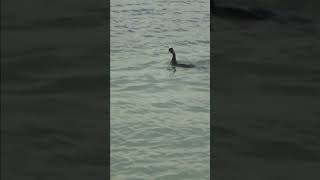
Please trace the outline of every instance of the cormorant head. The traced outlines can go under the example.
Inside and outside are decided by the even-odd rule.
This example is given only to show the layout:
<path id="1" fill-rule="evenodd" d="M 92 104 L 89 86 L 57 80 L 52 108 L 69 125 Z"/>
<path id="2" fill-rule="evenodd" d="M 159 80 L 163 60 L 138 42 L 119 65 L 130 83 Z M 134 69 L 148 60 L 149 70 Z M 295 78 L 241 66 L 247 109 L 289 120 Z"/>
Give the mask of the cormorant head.
<path id="1" fill-rule="evenodd" d="M 173 54 L 175 53 L 174 49 L 173 48 L 169 48 L 169 50 L 168 51 Z"/>

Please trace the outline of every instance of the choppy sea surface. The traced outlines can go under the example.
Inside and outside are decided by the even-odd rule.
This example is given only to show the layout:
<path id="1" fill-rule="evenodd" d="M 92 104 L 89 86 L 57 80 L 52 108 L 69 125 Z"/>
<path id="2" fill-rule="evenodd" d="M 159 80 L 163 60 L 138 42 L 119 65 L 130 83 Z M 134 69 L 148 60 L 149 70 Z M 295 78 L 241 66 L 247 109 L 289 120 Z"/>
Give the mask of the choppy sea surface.
<path id="1" fill-rule="evenodd" d="M 1 179 L 39 179 L 80 180 L 108 178 L 108 121 L 108 102 L 106 97 L 108 74 L 108 40 L 109 19 L 106 15 L 105 1 L 92 1 L 78 0 L 49 2 L 37 0 L 26 1 L 22 4 L 12 0 L 1 4 L 1 166 Z M 237 18 L 211 17 L 211 22 L 214 51 L 212 64 L 214 76 L 214 107 L 210 111 L 215 111 L 213 139 L 211 158 L 213 162 L 212 170 L 214 179 L 234 180 L 240 179 L 249 180 L 318 179 L 320 166 L 320 122 L 320 63 L 319 59 L 320 21 L 319 10 L 320 0 L 216 0 L 216 5 L 244 8 L 257 7 L 293 17 L 297 16 L 312 20 L 308 23 L 270 19 L 255 21 Z M 208 11 L 202 1 L 188 3 L 168 1 L 125 1 L 113 0 L 111 30 L 118 29 L 111 34 L 112 65 L 111 69 L 112 131 L 112 165 L 111 169 L 112 179 L 207 179 L 209 155 L 205 157 L 208 147 L 205 114 L 192 112 L 195 108 L 207 103 L 205 92 L 205 73 L 209 72 L 205 46 L 200 41 L 207 40 L 203 21 L 207 18 L 203 13 Z M 174 46 L 179 61 L 197 64 L 197 69 L 179 70 L 174 74 L 166 69 L 170 56 L 167 52 L 167 45 Z M 134 20 L 134 9 L 142 8 L 133 4 L 144 4 L 140 20 Z M 153 28 L 158 23 L 162 34 L 154 32 Z M 134 42 L 134 37 L 151 36 Z M 138 89 L 143 85 L 148 88 Z M 136 113 L 125 113 L 130 110 Z M 193 110 L 185 111 L 188 107 Z"/>
<path id="2" fill-rule="evenodd" d="M 111 108 L 111 180 L 152 179 L 175 180 L 184 179 L 200 180 L 209 179 L 210 143 L 210 5 L 208 0 L 200 0 L 194 1 L 188 0 L 182 1 L 156 0 L 152 1 L 144 0 L 111 0 L 110 34 L 111 54 L 110 100 Z M 189 69 L 178 69 L 175 73 L 167 69 L 172 56 L 167 52 L 170 45 L 175 49 L 178 62 L 195 64 L 197 68 Z"/>

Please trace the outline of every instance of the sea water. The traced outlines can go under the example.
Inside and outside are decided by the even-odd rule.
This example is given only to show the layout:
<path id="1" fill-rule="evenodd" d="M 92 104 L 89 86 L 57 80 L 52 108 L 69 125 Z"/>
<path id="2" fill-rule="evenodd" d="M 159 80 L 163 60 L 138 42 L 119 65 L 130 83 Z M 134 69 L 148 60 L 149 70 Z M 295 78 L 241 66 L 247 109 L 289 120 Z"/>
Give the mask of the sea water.
<path id="1" fill-rule="evenodd" d="M 210 145 L 210 36 L 210 2 L 206 0 L 199 0 L 195 1 L 189 0 L 178 1 L 160 0 L 111 0 L 110 34 L 111 54 L 111 96 L 111 180 L 153 179 L 162 180 L 200 180 L 209 179 Z M 169 46 L 175 49 L 178 63 L 193 63 L 197 68 L 187 69 L 179 69 L 175 72 L 168 70 L 171 55 L 168 51 Z"/>

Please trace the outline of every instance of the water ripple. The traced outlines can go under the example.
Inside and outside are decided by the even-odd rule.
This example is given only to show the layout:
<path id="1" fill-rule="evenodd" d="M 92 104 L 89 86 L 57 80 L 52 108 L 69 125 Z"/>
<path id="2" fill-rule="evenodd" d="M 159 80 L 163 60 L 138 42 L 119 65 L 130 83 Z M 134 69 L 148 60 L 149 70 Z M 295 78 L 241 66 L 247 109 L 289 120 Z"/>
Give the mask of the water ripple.
<path id="1" fill-rule="evenodd" d="M 141 0 L 137 1 L 125 0 L 111 2 L 111 15 L 112 19 L 111 26 L 111 178 L 117 180 L 133 179 L 180 180 L 196 180 L 209 179 L 209 137 L 210 133 L 209 120 L 210 104 L 209 100 L 210 76 L 209 60 L 210 62 L 209 2 L 204 0 L 196 1 L 169 1 L 157 0 L 153 1 Z M 196 65 L 196 69 L 178 69 L 176 73 L 167 70 L 171 57 L 168 51 L 168 46 L 173 46 L 177 53 L 178 62 L 192 63 Z"/>

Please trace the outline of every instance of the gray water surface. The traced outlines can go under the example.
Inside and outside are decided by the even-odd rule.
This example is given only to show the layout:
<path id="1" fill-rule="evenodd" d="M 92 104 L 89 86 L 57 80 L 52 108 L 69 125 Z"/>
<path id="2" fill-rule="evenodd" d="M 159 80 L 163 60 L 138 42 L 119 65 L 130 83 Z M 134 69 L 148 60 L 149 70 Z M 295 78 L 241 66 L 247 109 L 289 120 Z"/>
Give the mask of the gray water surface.
<path id="1" fill-rule="evenodd" d="M 196 180 L 209 179 L 210 143 L 210 60 L 210 5 L 208 0 L 188 1 L 171 1 L 157 0 L 153 1 L 141 0 L 113 0 L 111 4 L 111 132 L 111 179 L 115 180 L 132 179 L 161 179 L 170 180 L 189 179 Z M 179 69 L 174 73 L 167 69 L 171 56 L 168 52 L 169 45 L 175 49 L 178 62 L 195 64 L 197 68 L 189 69 Z"/>

